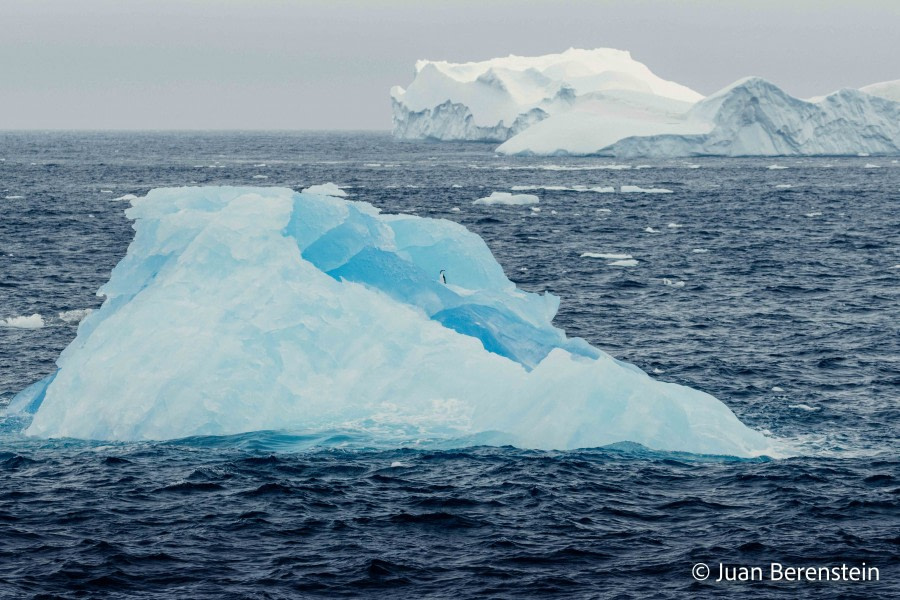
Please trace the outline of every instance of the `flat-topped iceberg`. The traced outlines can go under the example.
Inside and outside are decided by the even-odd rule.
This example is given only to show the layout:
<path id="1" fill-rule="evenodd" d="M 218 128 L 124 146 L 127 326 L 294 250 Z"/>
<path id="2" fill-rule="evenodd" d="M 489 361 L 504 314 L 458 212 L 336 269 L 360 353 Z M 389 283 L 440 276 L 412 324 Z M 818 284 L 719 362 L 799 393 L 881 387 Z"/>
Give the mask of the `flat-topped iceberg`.
<path id="1" fill-rule="evenodd" d="M 503 141 L 551 115 L 568 111 L 575 105 L 599 99 L 626 103 L 653 111 L 682 111 L 703 96 L 686 87 L 659 77 L 625 51 L 601 48 L 592 50 L 570 49 L 562 53 L 533 57 L 510 56 L 478 62 L 461 63 L 421 60 L 416 63 L 414 81 L 405 89 L 396 85 L 391 91 L 395 137 L 409 139 Z"/>
<path id="2" fill-rule="evenodd" d="M 568 449 L 631 441 L 656 449 L 745 456 L 773 453 L 770 440 L 742 424 L 724 404 L 707 394 L 679 385 L 661 382 L 552 326 L 559 300 L 552 295 L 523 292 L 510 282 L 482 239 L 454 222 L 381 213 L 371 205 L 328 195 L 337 188 L 326 187 L 300 193 L 280 188 L 161 188 L 133 201 L 127 213 L 137 231 L 127 253 L 100 291 L 106 301 L 80 323 L 76 339 L 60 354 L 57 373 L 21 392 L 11 403 L 11 412 L 33 413 L 27 435 L 110 440 L 154 440 L 274 429 L 296 431 L 362 430 L 385 440 L 456 439 L 491 432 L 490 439 L 532 448 Z"/>
<path id="3" fill-rule="evenodd" d="M 811 100 L 796 99 L 768 81 L 753 77 L 742 79 L 706 98 L 683 85 L 662 79 L 624 51 L 603 48 L 592 50 L 571 49 L 561 53 L 535 57 L 512 56 L 476 62 L 417 61 L 415 78 L 408 88 L 391 88 L 394 134 L 398 138 L 503 142 L 496 150 L 504 155 L 595 155 L 628 158 L 651 157 L 900 154 L 900 80 L 874 84 L 858 90 L 843 90 Z"/>

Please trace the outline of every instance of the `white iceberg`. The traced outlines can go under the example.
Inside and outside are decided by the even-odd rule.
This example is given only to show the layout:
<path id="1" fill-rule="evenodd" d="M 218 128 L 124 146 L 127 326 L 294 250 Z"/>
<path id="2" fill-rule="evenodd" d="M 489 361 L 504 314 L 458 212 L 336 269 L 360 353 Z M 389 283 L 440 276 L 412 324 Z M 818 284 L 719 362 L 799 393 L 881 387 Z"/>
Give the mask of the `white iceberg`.
<path id="1" fill-rule="evenodd" d="M 626 98 L 639 98 L 638 102 L 671 101 L 690 104 L 702 98 L 700 94 L 684 86 L 660 78 L 625 51 L 601 48 L 592 50 L 570 49 L 561 53 L 535 57 L 510 56 L 479 62 L 457 63 L 423 60 L 416 62 L 414 81 L 405 89 L 398 86 L 391 89 L 394 135 L 400 138 L 450 140 L 503 141 L 551 115 L 567 111 L 575 104 L 596 94 L 617 98 L 620 93 Z"/>
<path id="2" fill-rule="evenodd" d="M 538 204 L 540 200 L 537 196 L 529 194 L 513 194 L 506 192 L 492 192 L 490 196 L 477 199 L 472 203 L 478 205 L 529 205 Z"/>
<path id="3" fill-rule="evenodd" d="M 100 291 L 106 301 L 81 322 L 76 339 L 59 355 L 57 372 L 14 397 L 9 410 L 34 413 L 27 435 L 112 440 L 166 439 L 273 429 L 295 431 L 362 430 L 390 443 L 403 439 L 471 439 L 460 437 L 493 431 L 494 439 L 524 447 L 566 449 L 632 441 L 655 449 L 746 456 L 776 453 L 771 440 L 742 424 L 728 407 L 708 394 L 679 385 L 656 381 L 640 370 L 564 333 L 551 324 L 559 304 L 557 297 L 520 291 L 505 275 L 482 239 L 454 222 L 401 215 L 385 215 L 366 203 L 285 188 L 207 188 L 155 189 L 126 210 L 137 231 L 127 253 Z M 437 279 L 444 269 L 447 284 Z"/>
<path id="4" fill-rule="evenodd" d="M 862 91 L 869 94 L 897 102 L 900 102 L 900 80 L 894 80 L 872 84 L 859 89 Z"/>
<path id="5" fill-rule="evenodd" d="M 676 107 L 655 107 L 644 102 L 639 110 L 614 106 L 609 103 L 576 105 L 570 111 L 553 116 L 509 139 L 496 150 L 502 154 L 535 155 L 596 155 L 620 158 L 702 156 L 864 155 L 900 154 L 900 103 L 857 90 L 844 89 L 812 102 L 792 97 L 775 85 L 761 78 L 751 77 L 739 81 L 679 112 Z"/>

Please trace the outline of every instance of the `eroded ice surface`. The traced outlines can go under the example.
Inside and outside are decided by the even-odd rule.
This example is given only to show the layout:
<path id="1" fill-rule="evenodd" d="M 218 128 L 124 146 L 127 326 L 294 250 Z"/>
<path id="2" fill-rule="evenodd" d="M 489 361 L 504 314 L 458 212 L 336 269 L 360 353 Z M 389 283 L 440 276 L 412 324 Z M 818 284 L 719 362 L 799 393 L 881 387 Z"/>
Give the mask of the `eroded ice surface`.
<path id="1" fill-rule="evenodd" d="M 28 435 L 115 440 L 163 439 L 270 429 L 308 431 L 352 428 L 386 440 L 453 439 L 493 431 L 491 439 L 525 447 L 566 449 L 632 441 L 657 449 L 748 456 L 774 452 L 769 439 L 743 425 L 723 403 L 698 390 L 658 381 L 578 339 L 570 339 L 551 324 L 559 299 L 518 290 L 507 278 L 482 239 L 455 222 L 381 213 L 371 205 L 322 194 L 275 188 L 161 188 L 133 201 L 127 213 L 137 231 L 128 251 L 100 291 L 106 302 L 81 322 L 76 339 L 60 354 L 57 373 L 22 392 L 11 404 L 11 410 L 34 413 Z M 439 282 L 440 270 L 446 271 L 447 284 Z"/>

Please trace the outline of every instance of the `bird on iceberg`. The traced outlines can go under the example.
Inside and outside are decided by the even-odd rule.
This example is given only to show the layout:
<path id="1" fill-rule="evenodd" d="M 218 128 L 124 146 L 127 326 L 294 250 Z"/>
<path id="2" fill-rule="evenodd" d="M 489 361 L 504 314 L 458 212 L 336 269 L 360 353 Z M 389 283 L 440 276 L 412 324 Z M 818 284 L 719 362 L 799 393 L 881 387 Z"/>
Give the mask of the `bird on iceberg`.
<path id="1" fill-rule="evenodd" d="M 445 274 L 445 270 L 442 269 L 440 272 L 439 277 L 441 283 L 446 285 L 447 282 Z"/>

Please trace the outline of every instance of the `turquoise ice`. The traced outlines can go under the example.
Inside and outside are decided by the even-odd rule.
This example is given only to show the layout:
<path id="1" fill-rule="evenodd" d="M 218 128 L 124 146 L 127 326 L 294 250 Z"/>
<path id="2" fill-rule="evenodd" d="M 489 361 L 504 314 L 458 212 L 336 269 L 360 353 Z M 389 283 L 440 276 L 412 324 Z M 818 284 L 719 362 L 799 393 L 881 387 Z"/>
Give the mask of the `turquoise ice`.
<path id="1" fill-rule="evenodd" d="M 481 237 L 450 221 L 380 213 L 374 206 L 327 194 L 334 188 L 320 187 L 300 193 L 288 189 L 215 187 L 158 189 L 134 201 L 127 212 L 136 232 L 128 251 L 99 292 L 106 301 L 81 323 L 76 339 L 59 355 L 57 373 L 22 392 L 10 409 L 34 413 L 27 435 L 108 440 L 155 440 L 267 430 L 360 430 L 389 439 L 468 439 L 481 434 L 526 448 L 569 449 L 630 441 L 656 449 L 748 456 L 773 453 L 771 440 L 742 424 L 727 406 L 704 392 L 657 380 L 553 326 L 558 297 L 521 291 L 506 277 Z M 442 268 L 448 275 L 447 285 L 438 278 Z"/>

